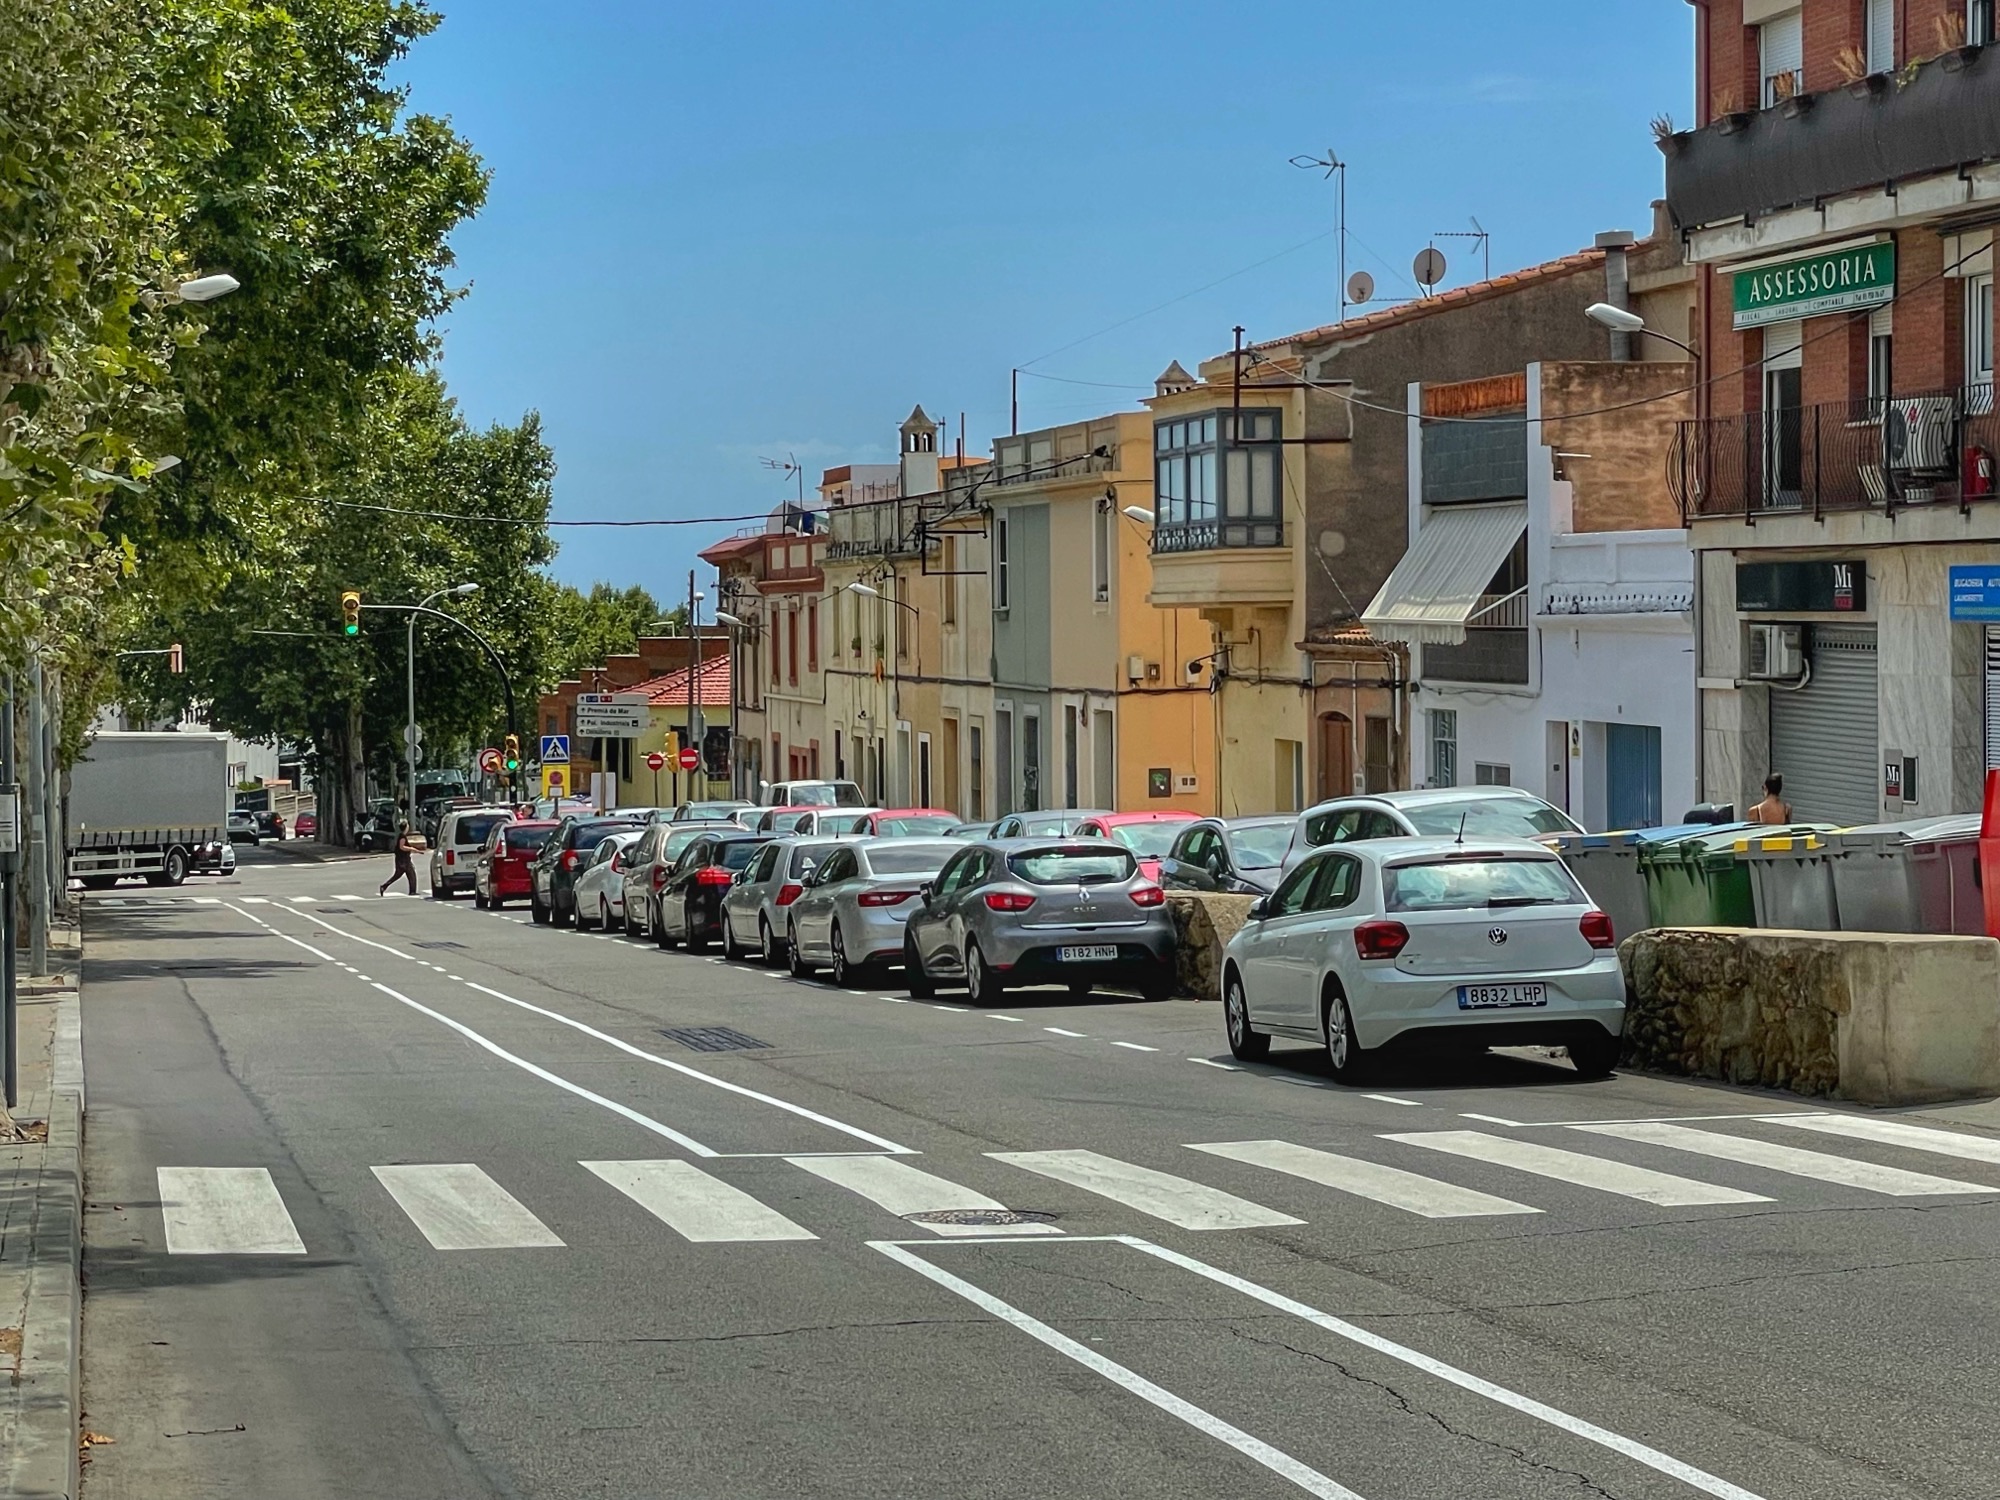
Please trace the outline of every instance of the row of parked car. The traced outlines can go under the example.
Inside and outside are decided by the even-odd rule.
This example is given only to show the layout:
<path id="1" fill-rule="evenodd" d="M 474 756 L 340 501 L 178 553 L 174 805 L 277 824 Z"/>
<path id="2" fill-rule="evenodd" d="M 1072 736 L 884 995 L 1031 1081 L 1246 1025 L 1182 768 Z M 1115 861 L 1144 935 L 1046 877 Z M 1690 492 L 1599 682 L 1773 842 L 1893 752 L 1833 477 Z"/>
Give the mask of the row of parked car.
<path id="1" fill-rule="evenodd" d="M 1338 1078 L 1359 1079 L 1383 1047 L 1420 1040 L 1431 1051 L 1532 1043 L 1567 1047 L 1579 1072 L 1606 1073 L 1615 1061 L 1624 1004 L 1611 924 L 1545 839 L 1578 829 L 1561 810 L 1512 788 L 1477 788 L 1338 799 L 1296 815 L 1209 819 L 1182 812 L 1037 811 L 970 825 L 941 810 L 867 808 L 852 782 L 784 783 L 781 803 L 697 802 L 670 809 L 456 808 L 445 814 L 430 860 L 431 893 L 442 900 L 469 893 L 482 909 L 525 900 L 536 923 L 623 931 L 628 937 L 786 968 L 801 978 L 826 970 L 840 987 L 874 986 L 895 969 L 913 997 L 959 986 L 981 1007 L 1013 988 L 1057 984 L 1077 996 L 1108 987 L 1165 999 L 1174 983 L 1176 930 L 1167 902 L 1170 889 L 1251 893 L 1250 918 L 1225 949 L 1222 978 L 1226 1038 L 1237 1057 L 1262 1057 L 1276 1036 L 1321 1046 Z"/>

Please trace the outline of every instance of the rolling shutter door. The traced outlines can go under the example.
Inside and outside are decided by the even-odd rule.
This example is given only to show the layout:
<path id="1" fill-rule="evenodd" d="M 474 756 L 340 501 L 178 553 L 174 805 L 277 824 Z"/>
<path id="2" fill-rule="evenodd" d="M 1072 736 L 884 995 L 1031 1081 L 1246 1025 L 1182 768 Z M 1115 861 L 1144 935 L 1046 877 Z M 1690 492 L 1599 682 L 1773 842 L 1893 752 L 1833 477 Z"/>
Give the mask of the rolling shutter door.
<path id="1" fill-rule="evenodd" d="M 1985 634 L 1985 765 L 1988 770 L 2000 768 L 2000 627 L 1988 625 Z"/>
<path id="2" fill-rule="evenodd" d="M 1774 686 L 1770 691 L 1772 770 L 1784 777 L 1784 796 L 1798 820 L 1853 825 L 1877 821 L 1881 805 L 1878 784 L 1877 636 L 1873 625 L 1815 625 L 1808 627 L 1811 678 L 1806 687 L 1792 692 Z"/>

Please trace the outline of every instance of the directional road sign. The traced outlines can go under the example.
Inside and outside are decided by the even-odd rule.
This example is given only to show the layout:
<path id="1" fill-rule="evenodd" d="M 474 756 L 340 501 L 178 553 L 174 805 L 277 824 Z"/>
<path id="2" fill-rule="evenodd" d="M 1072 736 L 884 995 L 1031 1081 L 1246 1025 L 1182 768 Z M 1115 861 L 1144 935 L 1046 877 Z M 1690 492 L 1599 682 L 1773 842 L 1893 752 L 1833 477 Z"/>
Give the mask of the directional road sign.
<path id="1" fill-rule="evenodd" d="M 570 736 L 566 734 L 546 734 L 540 737 L 540 750 L 539 759 L 544 764 L 567 764 L 570 759 Z"/>
<path id="2" fill-rule="evenodd" d="M 588 737 L 632 737 L 643 733 L 647 726 L 650 697 L 646 692 L 579 693 L 576 703 L 575 733 Z"/>

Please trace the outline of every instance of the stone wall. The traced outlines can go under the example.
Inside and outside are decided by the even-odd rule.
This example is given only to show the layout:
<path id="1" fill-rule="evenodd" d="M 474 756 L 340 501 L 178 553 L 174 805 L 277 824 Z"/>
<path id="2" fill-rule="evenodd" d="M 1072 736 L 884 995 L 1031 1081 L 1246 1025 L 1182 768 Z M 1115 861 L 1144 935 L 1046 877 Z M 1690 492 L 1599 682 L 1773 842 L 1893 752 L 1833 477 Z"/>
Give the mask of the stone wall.
<path id="1" fill-rule="evenodd" d="M 1176 993 L 1190 999 L 1219 1001 L 1222 954 L 1228 942 L 1243 925 L 1253 900 L 1250 896 L 1172 890 L 1167 898 L 1178 938 Z"/>
<path id="2" fill-rule="evenodd" d="M 2000 944 L 1985 938 L 1892 934 L 1816 933 L 1719 928 L 1652 930 L 1626 939 L 1620 950 L 1628 991 L 1624 1060 L 1628 1065 L 1877 1104 L 1909 1103 L 2000 1092 Z"/>

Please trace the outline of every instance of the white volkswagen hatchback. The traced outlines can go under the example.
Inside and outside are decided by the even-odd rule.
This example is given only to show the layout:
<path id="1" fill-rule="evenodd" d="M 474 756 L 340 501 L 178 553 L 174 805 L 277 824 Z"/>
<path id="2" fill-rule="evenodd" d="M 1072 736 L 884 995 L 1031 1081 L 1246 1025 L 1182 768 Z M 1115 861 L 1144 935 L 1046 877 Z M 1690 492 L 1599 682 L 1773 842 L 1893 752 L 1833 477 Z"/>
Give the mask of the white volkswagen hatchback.
<path id="1" fill-rule="evenodd" d="M 1577 1072 L 1606 1075 L 1616 1063 L 1624 1022 L 1624 988 L 1611 925 L 1555 853 L 1530 839 L 1382 838 L 1317 849 L 1294 867 L 1270 895 L 1260 898 L 1224 953 L 1223 992 L 1227 1037 L 1234 1056 L 1251 1060 L 1265 1055 L 1275 1035 L 1323 1045 L 1333 1072 L 1343 1083 L 1360 1081 L 1376 1053 L 1393 1042 L 1435 1052 L 1530 1044 L 1567 1047 Z"/>

